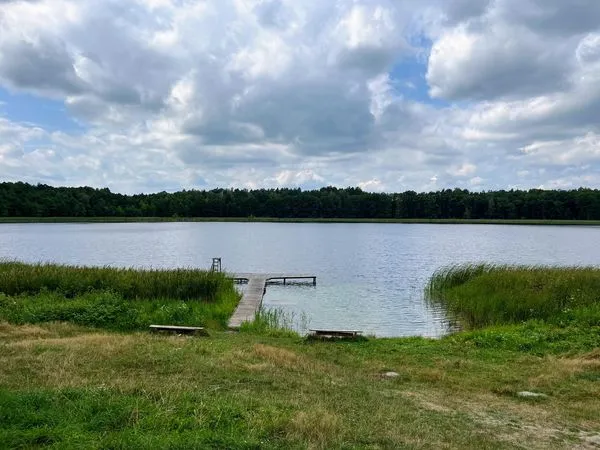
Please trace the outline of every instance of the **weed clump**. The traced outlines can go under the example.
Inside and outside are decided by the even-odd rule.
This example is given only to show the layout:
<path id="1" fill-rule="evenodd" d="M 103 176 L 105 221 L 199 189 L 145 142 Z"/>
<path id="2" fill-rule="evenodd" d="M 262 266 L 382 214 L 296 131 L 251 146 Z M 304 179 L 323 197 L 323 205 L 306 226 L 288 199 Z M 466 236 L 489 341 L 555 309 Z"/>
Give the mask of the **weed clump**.
<path id="1" fill-rule="evenodd" d="M 50 264 L 27 264 L 16 262 L 0 262 L 0 319 L 16 324 L 54 322 L 68 322 L 80 325 L 123 331 L 145 329 L 152 323 L 177 325 L 208 326 L 212 328 L 225 328 L 229 317 L 239 301 L 239 295 L 232 282 L 225 274 L 192 269 L 156 270 L 143 270 L 102 267 L 81 267 Z"/>
<path id="2" fill-rule="evenodd" d="M 243 322 L 240 328 L 241 332 L 265 336 L 276 337 L 299 337 L 295 324 L 296 320 L 294 315 L 279 308 L 262 308 L 256 313 L 253 322 Z"/>
<path id="3" fill-rule="evenodd" d="M 534 319 L 550 321 L 569 321 L 582 315 L 581 311 L 586 310 L 585 317 L 591 326 L 600 325 L 600 268 L 584 267 L 507 266 L 503 265 L 477 264 L 479 265 L 461 265 L 444 268 L 434 273 L 426 287 L 426 296 L 429 301 L 440 304 L 459 317 L 466 326 L 472 328 L 522 322 Z"/>
<path id="4" fill-rule="evenodd" d="M 8 295 L 35 294 L 45 291 L 58 292 L 67 297 L 72 297 L 92 291 L 109 290 L 129 300 L 162 298 L 167 299 L 213 301 L 223 289 L 233 289 L 232 282 L 226 278 L 226 274 L 196 269 L 177 269 L 161 270 L 157 269 L 143 270 L 131 268 L 69 266 L 49 263 L 29 264 L 18 262 L 6 261 L 0 263 L 0 291 Z"/>

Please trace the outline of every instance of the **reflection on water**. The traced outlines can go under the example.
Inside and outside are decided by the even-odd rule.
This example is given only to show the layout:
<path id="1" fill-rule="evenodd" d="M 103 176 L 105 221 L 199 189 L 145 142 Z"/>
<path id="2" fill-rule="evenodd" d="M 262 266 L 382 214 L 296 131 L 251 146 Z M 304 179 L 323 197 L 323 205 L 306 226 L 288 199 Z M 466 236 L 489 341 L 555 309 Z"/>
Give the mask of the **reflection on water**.
<path id="1" fill-rule="evenodd" d="M 598 265 L 600 261 L 600 230 L 595 227 L 513 226 L 498 225 L 248 223 L 130 223 L 122 224 L 0 224 L 0 257 L 30 261 L 51 261 L 73 264 L 151 267 L 196 267 L 209 268 L 212 257 L 221 256 L 224 268 L 232 272 L 270 272 L 309 273 L 318 276 L 317 285 L 270 285 L 263 305 L 283 309 L 296 317 L 304 317 L 308 328 L 354 329 L 379 336 L 403 336 L 410 335 L 439 336 L 447 331 L 452 322 L 441 309 L 424 301 L 423 290 L 429 276 L 437 269 L 445 265 L 463 262 L 480 262 L 575 265 Z"/>

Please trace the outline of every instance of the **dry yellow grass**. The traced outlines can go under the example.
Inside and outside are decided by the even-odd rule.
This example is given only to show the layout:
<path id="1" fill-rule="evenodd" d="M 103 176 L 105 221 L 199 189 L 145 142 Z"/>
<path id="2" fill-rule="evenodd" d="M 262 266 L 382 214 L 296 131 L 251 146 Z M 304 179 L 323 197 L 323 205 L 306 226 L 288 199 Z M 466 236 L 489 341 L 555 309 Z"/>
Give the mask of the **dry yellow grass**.
<path id="1" fill-rule="evenodd" d="M 549 367 L 550 370 L 530 378 L 528 383 L 533 387 L 540 388 L 550 388 L 561 380 L 568 379 L 584 372 L 596 370 L 600 372 L 600 351 L 598 350 L 576 357 L 567 358 L 563 357 L 550 356 L 546 357 L 545 365 Z"/>
<path id="2" fill-rule="evenodd" d="M 0 340 L 20 339 L 24 337 L 35 338 L 47 337 L 54 334 L 48 329 L 40 326 L 28 324 L 19 326 L 13 325 L 6 322 L 0 322 Z"/>
<path id="3" fill-rule="evenodd" d="M 341 425 L 342 421 L 338 415 L 321 407 L 314 407 L 309 410 L 297 412 L 290 421 L 288 428 L 288 434 L 291 439 L 304 441 L 308 443 L 308 448 L 315 449 L 324 449 L 341 441 Z"/>

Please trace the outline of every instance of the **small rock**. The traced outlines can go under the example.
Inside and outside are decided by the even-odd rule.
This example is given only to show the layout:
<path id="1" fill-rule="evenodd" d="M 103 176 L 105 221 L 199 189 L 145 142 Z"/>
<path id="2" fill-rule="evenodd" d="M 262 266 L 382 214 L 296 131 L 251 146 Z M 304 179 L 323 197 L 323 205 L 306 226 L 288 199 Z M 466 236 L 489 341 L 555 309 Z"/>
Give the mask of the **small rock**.
<path id="1" fill-rule="evenodd" d="M 399 374 L 397 372 L 389 371 L 383 374 L 384 377 L 390 378 L 394 378 L 399 376 Z"/>
<path id="2" fill-rule="evenodd" d="M 580 439 L 586 442 L 596 446 L 600 446 L 600 435 L 596 435 L 584 433 L 585 432 L 580 432 Z"/>
<path id="3" fill-rule="evenodd" d="M 540 398 L 547 397 L 547 395 L 546 394 L 533 392 L 527 391 L 521 391 L 517 393 L 517 396 L 527 398 Z"/>

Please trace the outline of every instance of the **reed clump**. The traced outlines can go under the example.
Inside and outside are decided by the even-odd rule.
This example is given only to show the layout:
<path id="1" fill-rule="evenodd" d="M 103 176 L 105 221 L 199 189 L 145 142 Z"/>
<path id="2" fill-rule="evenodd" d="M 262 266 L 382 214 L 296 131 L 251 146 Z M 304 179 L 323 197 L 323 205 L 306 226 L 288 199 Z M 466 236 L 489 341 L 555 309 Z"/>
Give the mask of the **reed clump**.
<path id="1" fill-rule="evenodd" d="M 189 325 L 223 329 L 238 303 L 240 296 L 231 280 L 225 274 L 193 269 L 149 270 L 126 269 L 107 267 L 85 267 L 50 264 L 27 264 L 19 262 L 0 262 L 0 319 L 15 324 L 54 322 L 66 322 L 87 326 L 122 331 L 146 329 L 151 324 Z"/>
<path id="2" fill-rule="evenodd" d="M 273 337 L 280 336 L 278 337 L 288 336 L 299 337 L 299 330 L 307 327 L 302 325 L 308 321 L 305 315 L 298 319 L 295 315 L 280 308 L 262 308 L 256 313 L 253 322 L 243 322 L 239 330 L 242 332 Z"/>
<path id="3" fill-rule="evenodd" d="M 33 295 L 43 292 L 58 292 L 67 297 L 73 297 L 93 291 L 110 291 L 128 300 L 143 299 L 165 299 L 214 301 L 220 293 L 234 289 L 232 282 L 226 278 L 225 274 L 196 269 L 155 269 L 145 270 L 130 268 L 96 267 L 69 266 L 49 263 L 29 264 L 11 261 L 0 262 L 0 292 L 10 296 L 25 294 Z"/>
<path id="4" fill-rule="evenodd" d="M 588 267 L 517 266 L 485 264 L 468 264 L 447 267 L 435 272 L 426 287 L 426 295 L 429 300 L 442 305 L 450 312 L 456 315 L 467 327 L 474 328 L 500 324 L 517 323 L 533 319 L 550 320 L 563 320 L 573 316 L 583 316 L 594 325 L 600 325 L 600 268 Z"/>

